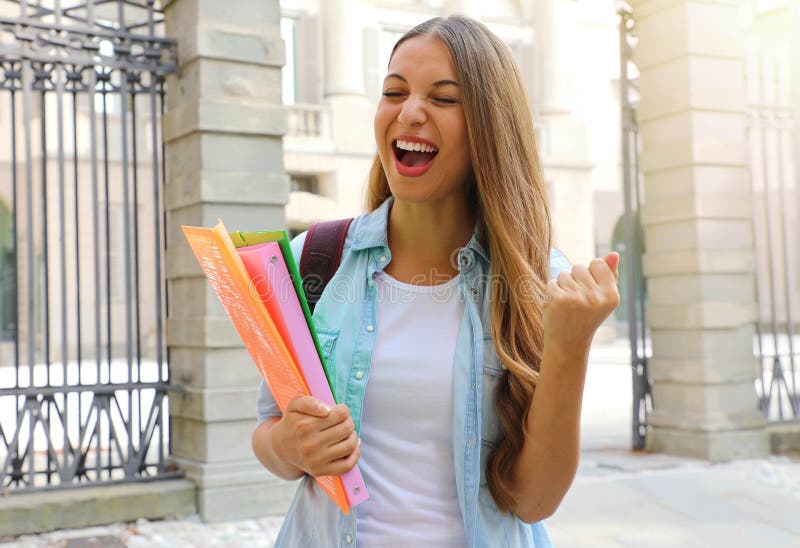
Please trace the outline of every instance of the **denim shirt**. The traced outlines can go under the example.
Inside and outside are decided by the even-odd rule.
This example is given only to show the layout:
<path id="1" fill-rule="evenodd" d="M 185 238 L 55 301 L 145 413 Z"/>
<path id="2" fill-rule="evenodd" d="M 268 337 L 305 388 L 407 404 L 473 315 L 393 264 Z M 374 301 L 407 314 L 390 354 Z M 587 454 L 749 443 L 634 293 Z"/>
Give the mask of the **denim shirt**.
<path id="1" fill-rule="evenodd" d="M 458 335 L 454 366 L 453 446 L 456 487 L 469 547 L 551 547 L 552 543 L 542 523 L 526 524 L 512 514 L 501 513 L 490 495 L 484 474 L 488 457 L 501 437 L 501 428 L 494 404 L 494 390 L 504 372 L 494 345 L 491 331 L 489 261 L 487 253 L 474 235 L 467 246 L 458 252 L 459 288 L 466 304 Z M 365 390 L 368 384 L 371 356 L 378 332 L 376 290 L 372 277 L 392 260 L 387 238 L 387 220 L 392 201 L 391 197 L 374 212 L 356 218 L 349 229 L 340 267 L 322 294 L 313 315 L 323 353 L 332 376 L 333 391 L 337 401 L 349 406 L 356 430 L 360 431 Z M 358 508 L 352 508 L 349 515 L 344 515 L 309 475 L 301 480 L 276 542 L 276 547 L 354 547 L 357 542 L 356 519 Z M 258 402 L 259 421 L 282 414 L 262 381 Z M 563 256 L 554 250 L 551 254 L 550 268 L 551 278 L 571 266 Z M 305 238 L 304 233 L 292 241 L 294 257 L 299 260 Z"/>

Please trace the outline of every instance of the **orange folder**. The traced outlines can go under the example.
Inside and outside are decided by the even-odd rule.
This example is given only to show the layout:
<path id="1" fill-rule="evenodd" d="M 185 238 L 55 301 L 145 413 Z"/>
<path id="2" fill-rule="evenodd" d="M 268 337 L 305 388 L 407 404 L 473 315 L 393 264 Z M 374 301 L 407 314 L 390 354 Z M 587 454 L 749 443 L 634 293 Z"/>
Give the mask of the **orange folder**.
<path id="1" fill-rule="evenodd" d="M 196 257 L 255 363 L 269 387 L 280 409 L 284 411 L 289 400 L 300 395 L 310 395 L 310 391 L 303 378 L 294 359 L 286 346 L 252 282 L 221 220 L 214 229 L 183 226 L 183 231 Z M 321 476 L 315 478 L 322 489 L 337 505 L 344 514 L 350 514 L 343 484 L 339 477 Z"/>

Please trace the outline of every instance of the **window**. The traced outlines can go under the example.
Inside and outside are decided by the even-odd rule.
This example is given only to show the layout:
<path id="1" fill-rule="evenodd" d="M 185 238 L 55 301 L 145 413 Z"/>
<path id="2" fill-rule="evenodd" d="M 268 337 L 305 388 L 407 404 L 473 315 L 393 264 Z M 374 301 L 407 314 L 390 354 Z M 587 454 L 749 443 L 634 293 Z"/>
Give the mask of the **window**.
<path id="1" fill-rule="evenodd" d="M 297 46 L 296 42 L 297 26 L 297 20 L 289 17 L 281 17 L 281 37 L 285 43 L 285 64 L 282 70 L 282 89 L 283 103 L 288 105 L 296 103 L 296 78 L 297 74 L 296 67 L 296 54 Z"/>
<path id="2" fill-rule="evenodd" d="M 379 29 L 365 29 L 365 52 L 366 58 L 365 75 L 366 93 L 368 98 L 376 102 L 380 99 L 383 81 L 388 71 L 388 65 L 392 50 L 398 41 L 407 30 L 398 28 L 383 27 Z"/>
<path id="3" fill-rule="evenodd" d="M 317 177 L 313 175 L 299 175 L 295 174 L 290 176 L 291 178 L 291 191 L 296 192 L 307 192 L 313 194 L 319 194 L 319 186 Z"/>

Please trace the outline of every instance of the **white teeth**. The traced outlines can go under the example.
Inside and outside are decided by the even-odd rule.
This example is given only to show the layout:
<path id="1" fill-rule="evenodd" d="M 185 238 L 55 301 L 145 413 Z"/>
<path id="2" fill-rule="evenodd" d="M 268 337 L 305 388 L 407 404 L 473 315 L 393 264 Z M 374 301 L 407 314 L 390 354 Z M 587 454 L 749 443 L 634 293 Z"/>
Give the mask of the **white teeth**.
<path id="1" fill-rule="evenodd" d="M 418 142 L 413 142 L 401 140 L 398 139 L 396 142 L 396 146 L 400 149 L 411 151 L 418 151 L 431 153 L 433 152 L 437 152 L 437 149 L 433 146 Z"/>

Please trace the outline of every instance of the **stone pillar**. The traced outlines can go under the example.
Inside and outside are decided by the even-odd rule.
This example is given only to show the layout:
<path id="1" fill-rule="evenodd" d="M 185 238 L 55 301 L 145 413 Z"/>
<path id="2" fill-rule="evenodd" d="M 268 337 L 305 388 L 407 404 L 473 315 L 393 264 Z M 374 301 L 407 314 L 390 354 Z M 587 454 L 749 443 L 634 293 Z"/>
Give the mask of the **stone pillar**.
<path id="1" fill-rule="evenodd" d="M 362 18 L 365 9 L 360 0 L 327 0 L 321 3 L 323 29 L 325 70 L 324 75 L 324 87 L 325 103 L 330 107 L 332 140 L 336 145 L 337 152 L 364 155 L 364 150 L 374 150 L 373 122 L 375 106 L 365 95 L 365 85 L 364 24 Z"/>
<path id="2" fill-rule="evenodd" d="M 364 75 L 362 58 L 364 54 L 362 28 L 360 20 L 361 7 L 359 0 L 328 0 L 321 5 L 324 22 L 325 95 L 329 97 L 337 95 L 364 95 Z"/>
<path id="3" fill-rule="evenodd" d="M 198 510 L 205 521 L 237 519 L 285 512 L 293 486 L 268 474 L 253 458 L 250 441 L 255 424 L 255 404 L 260 376 L 196 261 L 180 229 L 181 225 L 212 226 L 221 218 L 228 229 L 254 230 L 284 226 L 284 204 L 288 201 L 289 181 L 283 170 L 282 141 L 287 119 L 281 103 L 281 67 L 284 61 L 284 45 L 280 37 L 279 0 L 238 0 L 232 3 L 215 0 L 173 0 L 165 3 L 166 35 L 178 39 L 179 73 L 168 80 L 164 134 L 166 149 L 167 270 L 169 294 L 168 339 L 172 382 L 184 390 L 170 396 L 171 453 L 174 461 L 198 487 Z"/>
<path id="4" fill-rule="evenodd" d="M 569 90 L 564 72 L 563 45 L 562 40 L 571 40 L 567 34 L 558 0 L 535 0 L 534 27 L 537 49 L 539 53 L 538 87 L 539 93 L 535 100 L 538 112 L 545 116 L 555 114 L 569 114 Z"/>
<path id="5" fill-rule="evenodd" d="M 754 384 L 758 369 L 753 351 L 755 309 L 753 267 L 754 262 L 745 124 L 744 39 L 738 20 L 737 0 L 681 1 L 640 0 L 632 2 L 637 30 L 636 62 L 640 72 L 641 102 L 638 111 L 643 140 L 642 166 L 645 185 L 644 225 L 647 253 L 643 262 L 649 290 L 648 322 L 652 333 L 653 358 L 650 364 L 654 406 L 647 443 L 651 450 L 718 461 L 760 456 L 769 452 L 764 418 L 759 410 Z"/>

